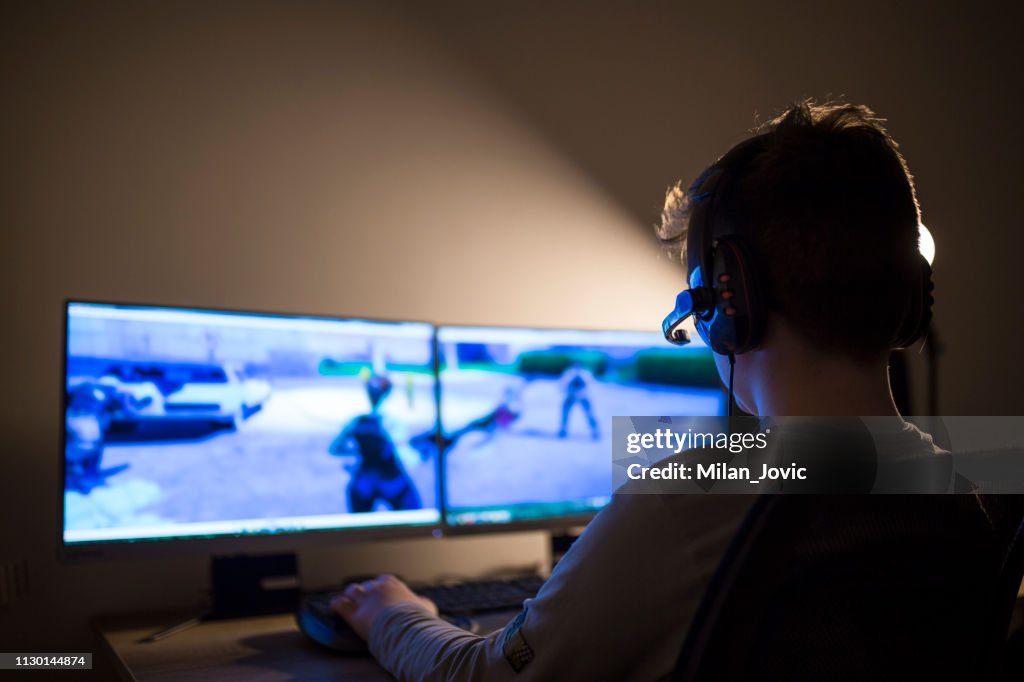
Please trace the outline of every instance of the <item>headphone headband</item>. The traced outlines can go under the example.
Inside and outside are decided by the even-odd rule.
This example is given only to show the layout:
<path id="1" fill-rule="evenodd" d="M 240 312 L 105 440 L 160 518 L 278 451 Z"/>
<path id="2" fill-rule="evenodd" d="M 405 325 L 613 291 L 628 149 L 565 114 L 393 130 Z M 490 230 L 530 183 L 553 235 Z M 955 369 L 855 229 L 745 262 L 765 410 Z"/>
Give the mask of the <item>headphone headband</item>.
<path id="1" fill-rule="evenodd" d="M 698 176 L 688 191 L 691 212 L 687 237 L 687 266 L 691 274 L 697 265 L 705 272 L 710 272 L 711 245 L 720 237 L 735 234 L 735 226 L 727 221 L 718 220 L 717 211 L 721 198 L 726 192 L 740 170 L 747 166 L 756 154 L 762 150 L 767 139 L 767 133 L 746 139 L 736 145 Z"/>

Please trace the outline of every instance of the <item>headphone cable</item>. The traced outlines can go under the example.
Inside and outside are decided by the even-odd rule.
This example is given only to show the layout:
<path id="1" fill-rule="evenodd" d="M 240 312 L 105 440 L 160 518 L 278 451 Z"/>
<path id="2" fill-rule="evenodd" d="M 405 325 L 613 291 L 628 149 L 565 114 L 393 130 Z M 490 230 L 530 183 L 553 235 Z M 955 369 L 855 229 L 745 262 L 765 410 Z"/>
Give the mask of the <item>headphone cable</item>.
<path id="1" fill-rule="evenodd" d="M 729 365 L 728 403 L 727 411 L 727 415 L 730 420 L 730 425 L 733 415 L 734 393 L 734 380 L 735 358 L 734 354 L 730 352 L 728 355 Z"/>

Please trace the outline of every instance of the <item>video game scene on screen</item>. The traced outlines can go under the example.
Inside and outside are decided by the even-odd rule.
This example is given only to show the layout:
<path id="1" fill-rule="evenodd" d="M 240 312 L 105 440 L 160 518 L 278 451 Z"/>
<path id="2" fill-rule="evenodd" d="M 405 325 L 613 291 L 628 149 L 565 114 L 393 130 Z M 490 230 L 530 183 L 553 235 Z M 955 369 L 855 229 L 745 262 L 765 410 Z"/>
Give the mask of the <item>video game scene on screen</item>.
<path id="1" fill-rule="evenodd" d="M 67 540 L 249 532 L 361 525 L 373 514 L 433 510 L 436 518 L 436 466 L 431 452 L 410 447 L 412 437 L 436 429 L 432 326 L 418 323 L 389 323 L 171 309 L 70 304 L 68 311 L 65 431 L 65 532 Z"/>
<path id="2" fill-rule="evenodd" d="M 710 351 L 698 341 L 687 348 L 668 347 L 660 333 L 443 327 L 438 332 L 441 387 L 442 442 L 445 448 L 446 492 L 448 520 L 456 524 L 521 521 L 588 513 L 606 505 L 612 492 L 612 416 L 722 415 L 725 400 Z"/>

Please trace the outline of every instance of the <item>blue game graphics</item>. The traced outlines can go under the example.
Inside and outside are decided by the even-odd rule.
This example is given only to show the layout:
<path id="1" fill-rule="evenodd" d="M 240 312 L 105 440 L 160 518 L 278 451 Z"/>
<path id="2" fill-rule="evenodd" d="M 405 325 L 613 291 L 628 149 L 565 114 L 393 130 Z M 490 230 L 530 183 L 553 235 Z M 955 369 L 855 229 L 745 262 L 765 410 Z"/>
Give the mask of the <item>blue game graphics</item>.
<path id="1" fill-rule="evenodd" d="M 438 335 L 447 522 L 453 526 L 492 523 L 509 523 L 588 515 L 605 505 L 611 497 L 611 420 L 612 416 L 719 415 L 724 411 L 724 396 L 709 348 L 698 342 L 684 348 L 669 347 L 659 333 L 517 329 L 486 327 L 439 327 Z"/>
<path id="2" fill-rule="evenodd" d="M 379 526 L 436 524 L 440 520 L 435 460 L 409 444 L 417 435 L 437 431 L 432 325 L 78 303 L 67 304 L 64 540 L 68 543 L 95 542 Z"/>
<path id="3" fill-rule="evenodd" d="M 437 526 L 443 517 L 439 490 L 445 490 L 446 521 L 453 526 L 580 517 L 601 508 L 611 496 L 611 417 L 618 415 L 718 415 L 724 411 L 724 400 L 710 351 L 698 343 L 677 350 L 655 333 L 514 329 L 487 327 L 436 327 L 426 324 L 72 302 L 67 307 L 64 475 L 64 543 L 76 544 L 362 528 Z"/>

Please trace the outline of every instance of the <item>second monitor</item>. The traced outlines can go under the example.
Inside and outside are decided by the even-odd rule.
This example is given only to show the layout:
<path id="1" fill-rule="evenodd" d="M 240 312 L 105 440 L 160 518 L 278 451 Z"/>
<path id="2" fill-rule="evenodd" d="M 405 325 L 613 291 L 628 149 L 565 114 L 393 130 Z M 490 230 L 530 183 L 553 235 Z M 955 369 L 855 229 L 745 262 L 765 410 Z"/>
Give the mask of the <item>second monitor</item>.
<path id="1" fill-rule="evenodd" d="M 643 332 L 522 329 L 483 327 L 442 327 L 438 329 L 446 522 L 451 527 L 503 524 L 546 524 L 582 521 L 609 502 L 611 495 L 612 416 L 723 415 L 725 399 L 710 350 L 698 342 L 684 348 L 669 347 L 660 334 Z"/>

